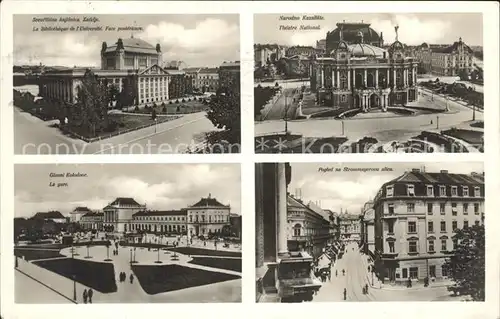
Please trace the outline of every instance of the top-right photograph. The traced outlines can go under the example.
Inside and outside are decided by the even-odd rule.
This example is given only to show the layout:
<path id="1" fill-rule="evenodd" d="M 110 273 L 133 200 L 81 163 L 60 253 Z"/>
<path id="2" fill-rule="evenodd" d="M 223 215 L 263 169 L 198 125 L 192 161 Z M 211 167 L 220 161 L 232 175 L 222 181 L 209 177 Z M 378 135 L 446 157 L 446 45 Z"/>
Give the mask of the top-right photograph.
<path id="1" fill-rule="evenodd" d="M 374 13 L 288 14 L 259 14 L 254 16 L 254 82 L 255 153 L 457 153 L 484 152 L 483 37 L 483 21 L 481 13 Z"/>

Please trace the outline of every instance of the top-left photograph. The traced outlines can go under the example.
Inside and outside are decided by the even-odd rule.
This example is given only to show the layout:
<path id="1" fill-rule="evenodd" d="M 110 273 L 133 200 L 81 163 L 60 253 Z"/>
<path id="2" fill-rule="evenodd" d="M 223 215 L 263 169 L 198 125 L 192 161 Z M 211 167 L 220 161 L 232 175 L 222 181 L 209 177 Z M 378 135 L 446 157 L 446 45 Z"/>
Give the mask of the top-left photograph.
<path id="1" fill-rule="evenodd" d="M 233 14 L 210 15 L 200 14 L 140 15 L 114 15 L 14 15 L 13 20 L 13 85 L 14 151 L 16 155 L 116 154 L 241 153 L 240 92 L 240 38 L 239 15 Z"/>

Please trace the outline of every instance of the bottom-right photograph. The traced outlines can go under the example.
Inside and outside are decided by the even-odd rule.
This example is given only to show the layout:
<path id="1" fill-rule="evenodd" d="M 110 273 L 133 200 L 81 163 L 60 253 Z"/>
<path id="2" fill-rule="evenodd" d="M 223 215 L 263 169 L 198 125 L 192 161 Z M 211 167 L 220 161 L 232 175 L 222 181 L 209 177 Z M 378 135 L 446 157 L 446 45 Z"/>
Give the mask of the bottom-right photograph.
<path id="1" fill-rule="evenodd" d="M 485 185 L 484 162 L 401 162 L 339 163 L 255 163 L 256 257 L 256 302 L 409 301 L 485 301 L 485 236 L 484 219 Z"/>

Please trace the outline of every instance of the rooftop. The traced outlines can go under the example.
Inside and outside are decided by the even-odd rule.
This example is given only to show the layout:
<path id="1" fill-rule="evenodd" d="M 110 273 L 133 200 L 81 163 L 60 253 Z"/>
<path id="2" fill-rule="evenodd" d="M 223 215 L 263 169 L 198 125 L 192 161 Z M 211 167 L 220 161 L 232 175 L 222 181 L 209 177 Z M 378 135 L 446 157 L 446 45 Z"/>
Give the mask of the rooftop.
<path id="1" fill-rule="evenodd" d="M 224 205 L 218 201 L 217 200 L 217 199 L 211 197 L 211 194 L 208 194 L 210 195 L 206 198 L 201 198 L 198 202 L 191 206 L 192 207 L 229 207 L 225 205 Z"/>
<path id="2" fill-rule="evenodd" d="M 155 47 L 149 43 L 141 39 L 135 38 L 130 38 L 122 39 L 123 47 L 125 52 L 129 52 L 149 54 L 158 54 L 158 53 Z M 116 51 L 118 46 L 118 41 L 111 45 L 106 48 L 106 53 Z"/>
<path id="3" fill-rule="evenodd" d="M 142 206 L 132 198 L 124 197 L 118 197 L 111 203 L 107 206 L 119 206 L 123 205 L 128 206 Z"/>
<path id="4" fill-rule="evenodd" d="M 47 212 L 37 212 L 33 217 L 33 218 L 50 219 L 64 219 L 65 217 L 58 211 L 51 211 Z"/>

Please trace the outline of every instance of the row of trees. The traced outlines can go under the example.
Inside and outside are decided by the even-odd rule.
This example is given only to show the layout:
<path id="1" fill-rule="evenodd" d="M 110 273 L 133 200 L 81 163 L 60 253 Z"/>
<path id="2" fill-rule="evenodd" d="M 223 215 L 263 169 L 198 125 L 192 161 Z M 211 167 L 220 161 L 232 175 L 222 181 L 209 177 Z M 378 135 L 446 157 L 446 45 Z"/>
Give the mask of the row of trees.
<path id="1" fill-rule="evenodd" d="M 449 84 L 441 82 L 437 78 L 435 81 L 429 80 L 431 81 L 420 82 L 420 85 L 436 92 L 437 93 L 446 94 L 463 100 L 472 105 L 478 106 L 482 108 L 484 104 L 484 94 L 480 92 L 474 90 L 473 86 L 467 86 L 462 83 L 455 83 Z"/>
<path id="2" fill-rule="evenodd" d="M 280 88 L 279 87 L 278 83 L 276 83 L 276 85 L 271 87 L 271 86 L 262 87 L 261 85 L 254 87 L 254 116 L 258 118 L 261 114 L 261 112 L 264 107 L 269 101 L 272 97 L 276 95 Z"/>

